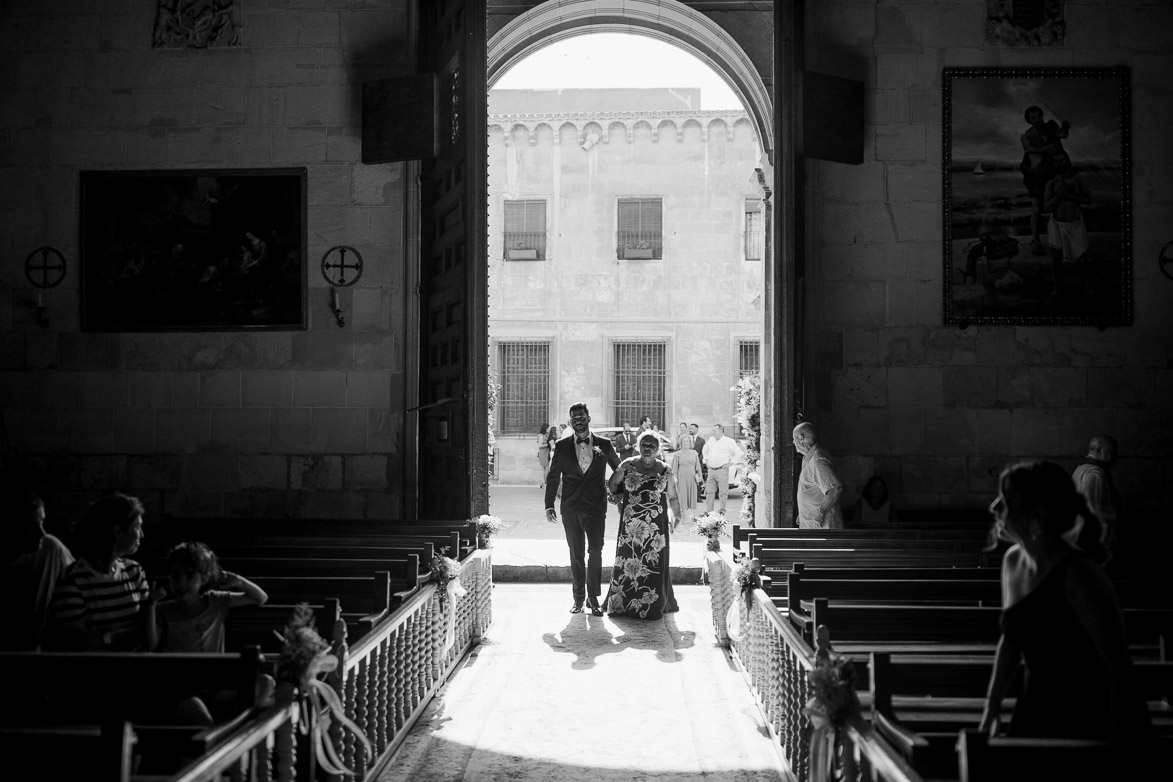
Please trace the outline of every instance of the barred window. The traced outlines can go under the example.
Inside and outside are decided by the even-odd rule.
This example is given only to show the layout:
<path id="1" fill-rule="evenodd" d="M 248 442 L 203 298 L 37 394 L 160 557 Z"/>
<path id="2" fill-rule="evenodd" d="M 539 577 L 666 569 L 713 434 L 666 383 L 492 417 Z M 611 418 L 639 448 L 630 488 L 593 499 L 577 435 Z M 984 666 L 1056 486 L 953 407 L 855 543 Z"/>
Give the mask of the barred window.
<path id="1" fill-rule="evenodd" d="M 764 249 L 763 216 L 760 201 L 746 201 L 745 208 L 745 232 L 744 236 L 745 260 L 750 261 L 760 261 L 763 256 Z"/>
<path id="2" fill-rule="evenodd" d="M 760 359 L 760 343 L 755 340 L 742 340 L 739 344 L 739 378 L 760 373 L 761 366 Z"/>
<path id="3" fill-rule="evenodd" d="M 662 234 L 662 199 L 619 199 L 618 206 L 617 258 L 622 259 L 645 258 L 661 259 L 663 245 Z"/>
<path id="4" fill-rule="evenodd" d="M 666 346 L 664 342 L 632 341 L 613 343 L 613 363 L 614 375 L 612 423 L 617 425 L 625 421 L 634 424 L 644 416 L 650 416 L 657 427 L 664 427 L 666 419 Z"/>
<path id="5" fill-rule="evenodd" d="M 498 348 L 499 363 L 498 370 L 499 397 L 498 402 L 498 431 L 503 434 L 537 433 L 543 423 L 549 420 L 549 344 L 542 342 L 501 342 Z"/>
<path id="6" fill-rule="evenodd" d="M 546 256 L 547 229 L 546 224 L 546 202 L 542 200 L 509 200 L 504 203 L 505 230 L 504 235 L 504 257 L 509 260 L 544 260 Z"/>

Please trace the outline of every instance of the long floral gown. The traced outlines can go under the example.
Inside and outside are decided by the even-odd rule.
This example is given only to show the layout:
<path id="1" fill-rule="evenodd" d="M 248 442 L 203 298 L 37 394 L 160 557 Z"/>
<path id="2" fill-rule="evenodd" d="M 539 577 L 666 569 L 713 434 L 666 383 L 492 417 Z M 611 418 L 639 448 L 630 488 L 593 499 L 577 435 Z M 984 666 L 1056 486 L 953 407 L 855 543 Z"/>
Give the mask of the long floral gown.
<path id="1" fill-rule="evenodd" d="M 667 486 L 673 472 L 666 465 L 658 475 L 644 475 L 633 469 L 627 471 L 624 481 L 624 499 L 620 501 L 621 517 L 614 567 L 605 604 L 606 611 L 613 615 L 624 614 L 646 619 L 658 619 L 665 613 L 676 612 L 678 608 L 671 584 L 669 569 L 669 545 L 667 501 Z"/>

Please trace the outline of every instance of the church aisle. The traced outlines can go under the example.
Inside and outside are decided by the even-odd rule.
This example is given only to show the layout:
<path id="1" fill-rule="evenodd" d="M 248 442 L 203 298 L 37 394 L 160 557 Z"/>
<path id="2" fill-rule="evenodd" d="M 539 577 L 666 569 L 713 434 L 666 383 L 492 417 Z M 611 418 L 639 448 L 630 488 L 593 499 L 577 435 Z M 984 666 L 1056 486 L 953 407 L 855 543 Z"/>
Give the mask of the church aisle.
<path id="1" fill-rule="evenodd" d="M 379 778 L 380 782 L 445 782 L 490 780 L 611 782 L 654 779 L 771 782 L 781 779 L 780 762 L 748 688 L 723 649 L 717 647 L 711 626 L 708 587 L 684 586 L 675 588 L 681 611 L 660 621 L 568 614 L 571 598 L 569 584 L 497 584 L 493 596 L 494 623 L 484 641 L 438 695 Z"/>

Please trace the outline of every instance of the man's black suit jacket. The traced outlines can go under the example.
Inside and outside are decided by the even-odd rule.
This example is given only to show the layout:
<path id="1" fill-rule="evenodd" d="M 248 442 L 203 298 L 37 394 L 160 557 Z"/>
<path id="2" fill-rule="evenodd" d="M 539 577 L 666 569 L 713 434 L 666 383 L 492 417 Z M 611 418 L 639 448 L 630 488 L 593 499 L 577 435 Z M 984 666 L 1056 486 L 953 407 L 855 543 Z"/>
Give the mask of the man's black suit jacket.
<path id="1" fill-rule="evenodd" d="M 617 468 L 619 461 L 611 440 L 590 433 L 591 446 L 596 449 L 591 465 L 584 475 L 579 465 L 575 447 L 575 434 L 556 441 L 552 454 L 545 492 L 545 507 L 552 510 L 560 482 L 562 487 L 561 507 L 564 513 L 566 508 L 585 507 L 605 511 L 607 502 L 606 467 Z"/>

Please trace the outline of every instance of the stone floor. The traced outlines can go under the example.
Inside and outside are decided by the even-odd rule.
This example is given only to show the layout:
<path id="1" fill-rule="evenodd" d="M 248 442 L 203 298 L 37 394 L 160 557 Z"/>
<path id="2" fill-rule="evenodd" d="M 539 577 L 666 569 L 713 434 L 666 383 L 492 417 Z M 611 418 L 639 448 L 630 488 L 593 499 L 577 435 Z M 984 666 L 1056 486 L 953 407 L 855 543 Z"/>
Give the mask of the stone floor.
<path id="1" fill-rule="evenodd" d="M 470 782 L 482 780 L 600 782 L 661 779 L 730 782 L 771 782 L 782 779 L 781 763 L 742 676 L 713 636 L 707 588 L 681 585 L 676 592 L 681 611 L 659 621 L 568 614 L 571 597 L 567 584 L 496 584 L 493 595 L 494 622 L 484 640 L 446 684 L 378 778 L 382 782 Z"/>

